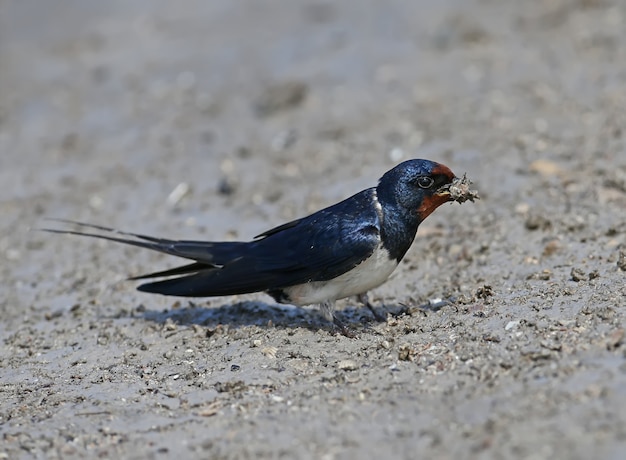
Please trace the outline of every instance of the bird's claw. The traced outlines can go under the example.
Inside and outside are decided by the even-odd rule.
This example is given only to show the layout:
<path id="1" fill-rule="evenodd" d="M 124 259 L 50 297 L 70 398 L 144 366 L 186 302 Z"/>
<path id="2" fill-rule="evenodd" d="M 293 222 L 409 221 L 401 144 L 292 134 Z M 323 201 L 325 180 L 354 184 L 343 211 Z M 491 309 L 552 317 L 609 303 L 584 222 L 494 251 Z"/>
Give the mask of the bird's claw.
<path id="1" fill-rule="evenodd" d="M 383 314 L 378 311 L 370 304 L 371 305 L 366 305 L 374 317 L 376 321 L 381 322 L 386 322 L 387 320 L 387 311 Z"/>
<path id="2" fill-rule="evenodd" d="M 345 325 L 342 321 L 337 318 L 337 316 L 333 316 L 333 326 L 337 332 L 338 332 L 342 335 L 349 338 L 357 338 L 357 335 L 354 330 Z"/>

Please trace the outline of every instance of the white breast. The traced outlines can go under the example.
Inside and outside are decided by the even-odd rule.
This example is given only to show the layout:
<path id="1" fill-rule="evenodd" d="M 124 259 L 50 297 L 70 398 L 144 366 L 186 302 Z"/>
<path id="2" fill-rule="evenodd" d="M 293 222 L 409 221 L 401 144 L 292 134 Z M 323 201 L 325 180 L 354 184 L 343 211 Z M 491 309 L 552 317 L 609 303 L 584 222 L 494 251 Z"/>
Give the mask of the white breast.
<path id="1" fill-rule="evenodd" d="M 351 270 L 329 281 L 312 282 L 284 289 L 285 293 L 290 297 L 290 303 L 297 305 L 305 305 L 321 303 L 327 301 L 331 301 L 363 293 L 380 285 L 385 282 L 398 265 L 397 260 L 389 258 L 388 251 L 379 245 L 370 257 Z"/>

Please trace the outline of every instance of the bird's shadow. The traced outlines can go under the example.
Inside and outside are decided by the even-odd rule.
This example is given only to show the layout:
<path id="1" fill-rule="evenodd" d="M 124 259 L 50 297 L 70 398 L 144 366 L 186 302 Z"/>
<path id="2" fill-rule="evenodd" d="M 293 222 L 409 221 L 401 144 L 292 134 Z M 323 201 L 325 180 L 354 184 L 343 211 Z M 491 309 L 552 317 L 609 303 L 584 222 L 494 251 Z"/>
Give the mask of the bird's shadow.
<path id="1" fill-rule="evenodd" d="M 232 328 L 255 325 L 259 327 L 276 327 L 289 329 L 304 328 L 316 331 L 322 329 L 333 330 L 334 326 L 328 321 L 324 317 L 318 309 L 314 307 L 301 308 L 289 305 L 271 304 L 261 301 L 244 301 L 233 303 L 226 303 L 215 307 L 198 305 L 192 302 L 186 306 L 160 311 L 144 310 L 134 315 L 159 324 L 170 322 L 183 326 L 199 325 L 210 329 L 222 325 L 227 325 Z M 334 312 L 347 327 L 359 327 L 377 321 L 369 310 L 364 307 L 350 305 Z M 377 312 L 384 316 L 388 313 L 393 316 L 397 316 L 406 311 L 405 305 L 393 305 L 375 306 Z"/>

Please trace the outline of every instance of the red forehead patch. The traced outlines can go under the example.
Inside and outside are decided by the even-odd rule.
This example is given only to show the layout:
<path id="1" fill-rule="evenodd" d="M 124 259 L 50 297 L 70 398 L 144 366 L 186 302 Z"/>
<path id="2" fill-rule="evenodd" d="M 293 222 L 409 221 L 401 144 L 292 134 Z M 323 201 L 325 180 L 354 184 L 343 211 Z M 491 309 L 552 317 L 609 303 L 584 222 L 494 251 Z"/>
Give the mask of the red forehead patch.
<path id="1" fill-rule="evenodd" d="M 438 165 L 433 168 L 432 173 L 434 175 L 444 175 L 450 179 L 451 180 L 455 177 L 454 173 L 446 166 L 441 164 L 436 164 Z"/>

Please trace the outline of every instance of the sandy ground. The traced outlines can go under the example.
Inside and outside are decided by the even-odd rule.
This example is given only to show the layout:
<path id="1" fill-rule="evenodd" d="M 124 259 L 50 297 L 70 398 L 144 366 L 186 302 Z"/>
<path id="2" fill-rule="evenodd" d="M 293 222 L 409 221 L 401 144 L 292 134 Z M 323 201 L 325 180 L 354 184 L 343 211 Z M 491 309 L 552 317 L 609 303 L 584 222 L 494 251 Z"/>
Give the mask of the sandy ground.
<path id="1" fill-rule="evenodd" d="M 622 459 L 626 450 L 626 131 L 626 3 L 619 0 L 477 1 L 192 1 L 0 0 L 0 339 L 0 458 L 394 458 Z M 28 231 L 51 224 L 45 216 L 82 220 L 170 238 L 247 239 L 268 228 L 326 206 L 376 182 L 384 170 L 409 157 L 431 158 L 472 177 L 484 200 L 443 206 L 422 225 L 411 251 L 389 282 L 372 293 L 381 311 L 400 314 L 380 324 L 353 301 L 341 302 L 341 317 L 359 333 L 355 340 L 331 333 L 316 310 L 276 306 L 265 294 L 191 301 L 138 293 L 124 277 L 176 265 L 179 261 L 146 251 L 88 239 Z M 435 312 L 419 308 L 430 299 L 454 297 L 455 301 Z"/>

